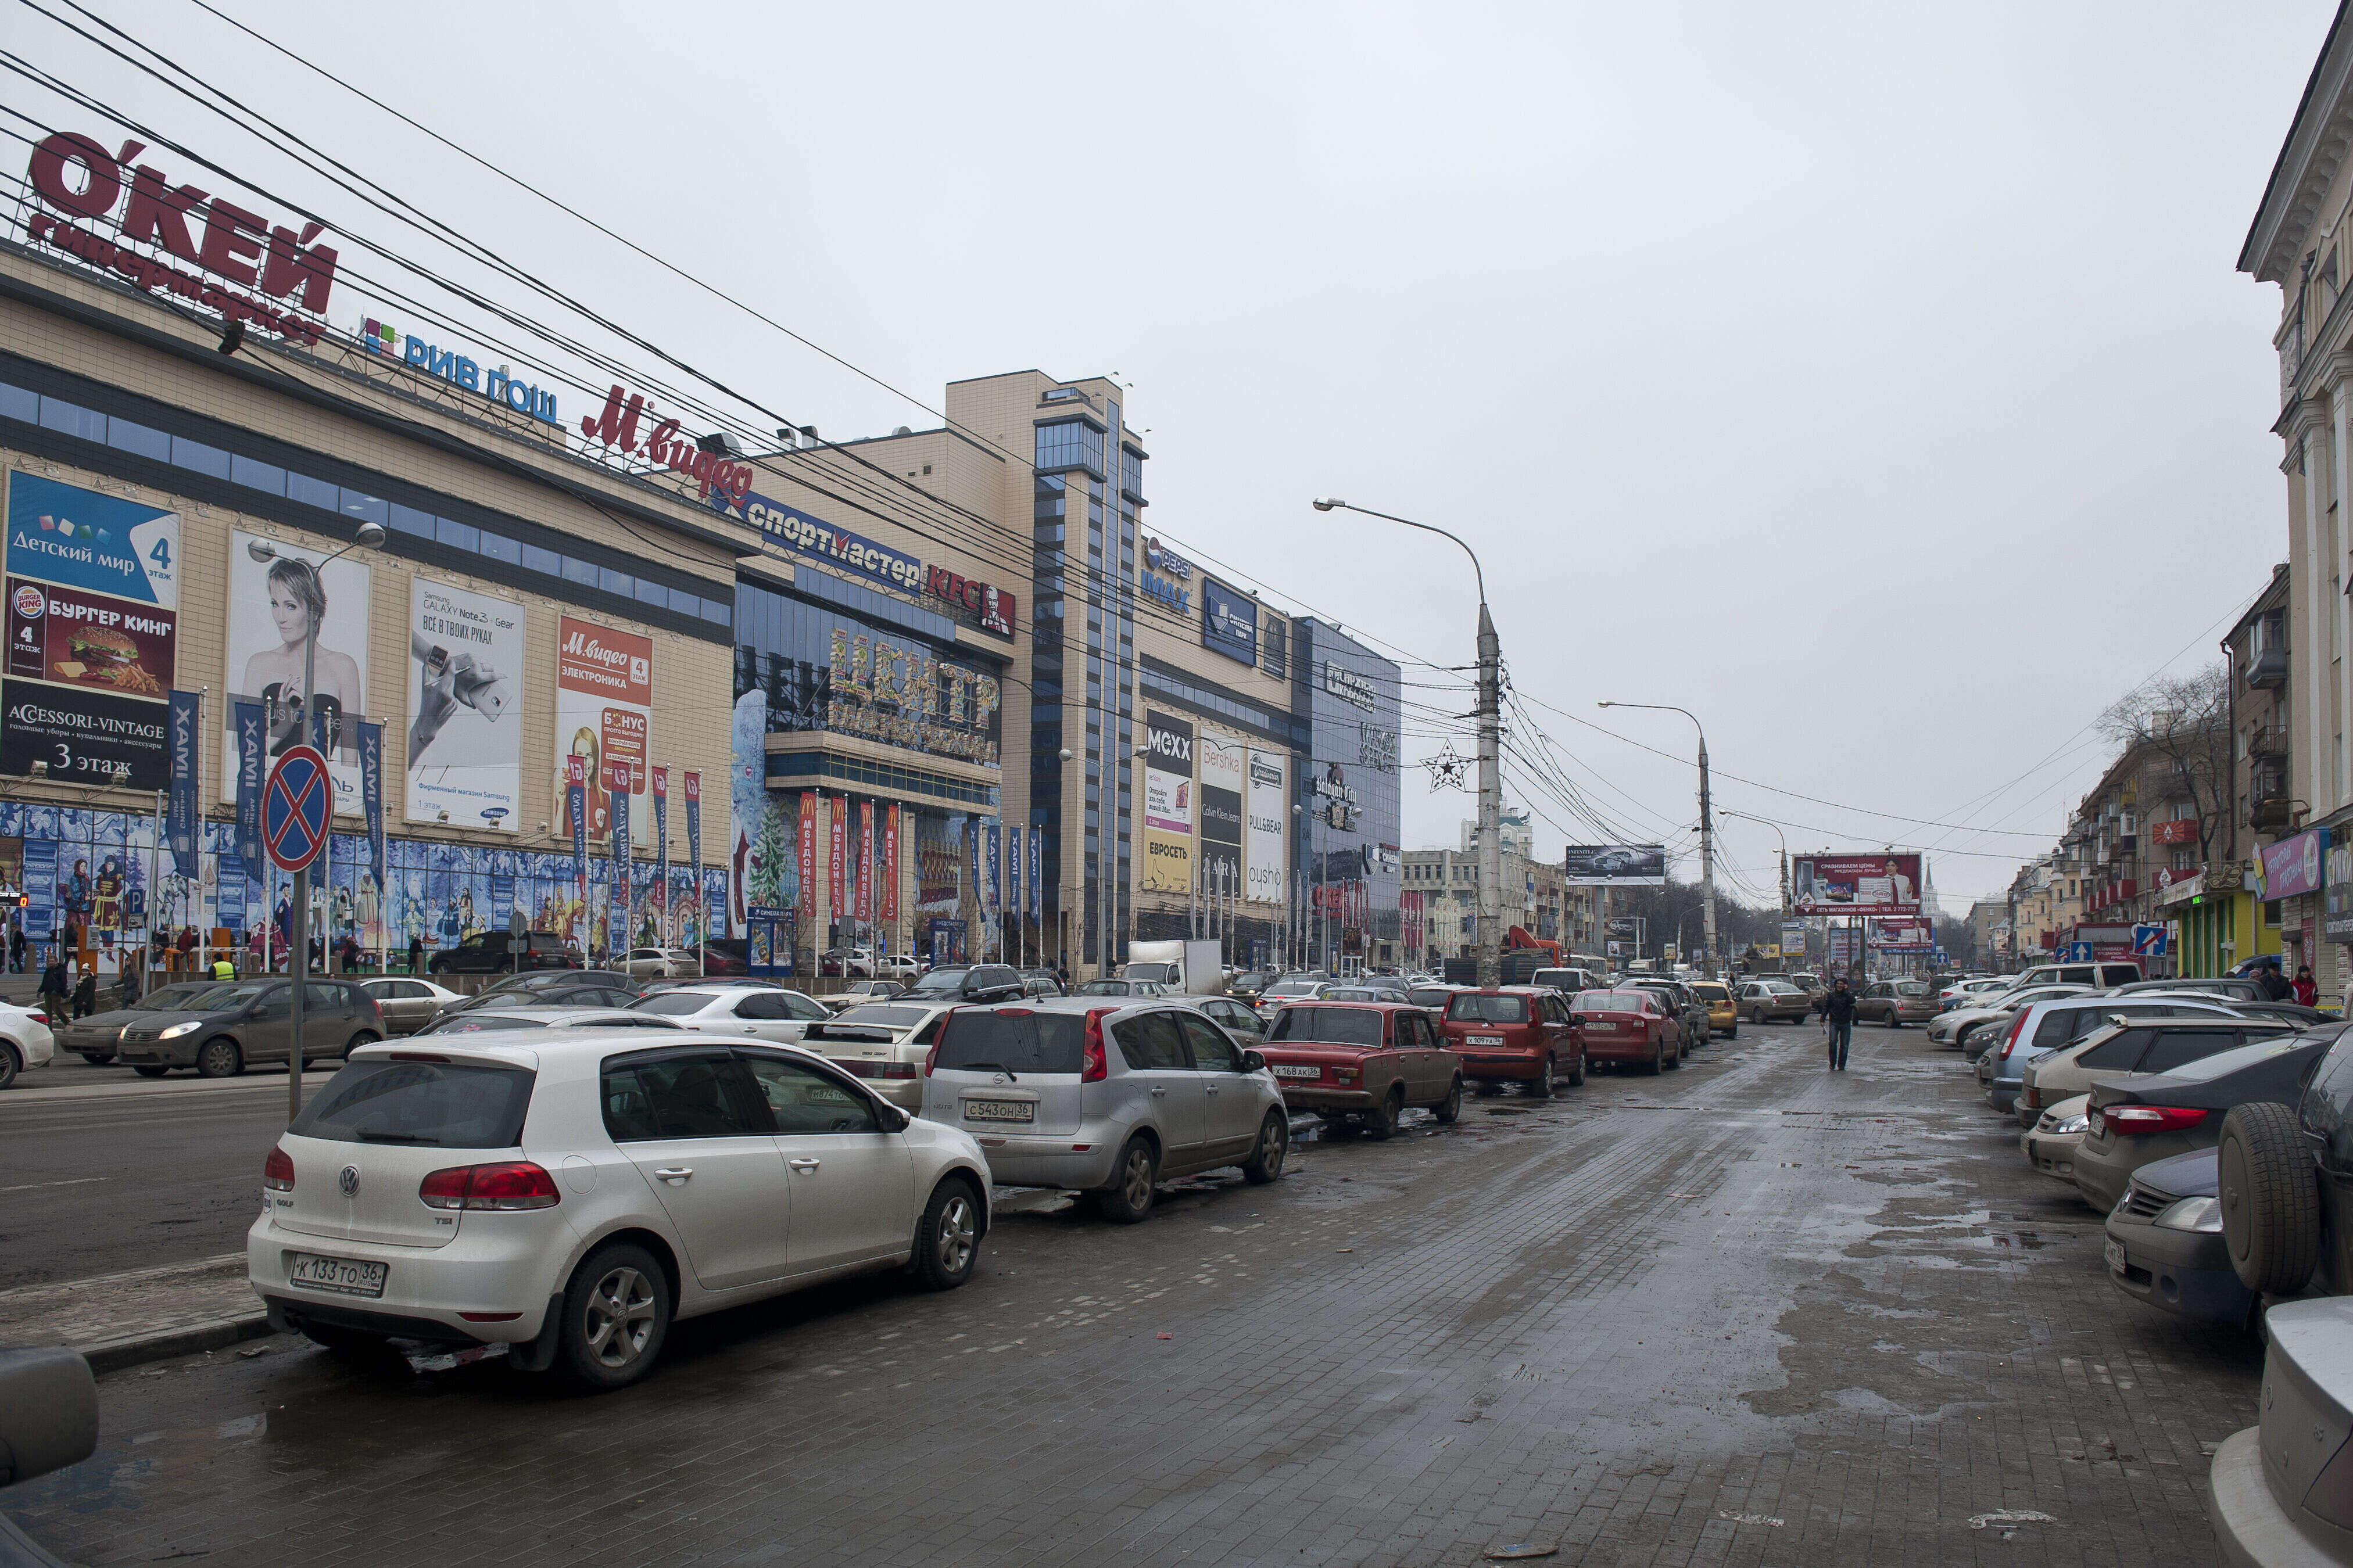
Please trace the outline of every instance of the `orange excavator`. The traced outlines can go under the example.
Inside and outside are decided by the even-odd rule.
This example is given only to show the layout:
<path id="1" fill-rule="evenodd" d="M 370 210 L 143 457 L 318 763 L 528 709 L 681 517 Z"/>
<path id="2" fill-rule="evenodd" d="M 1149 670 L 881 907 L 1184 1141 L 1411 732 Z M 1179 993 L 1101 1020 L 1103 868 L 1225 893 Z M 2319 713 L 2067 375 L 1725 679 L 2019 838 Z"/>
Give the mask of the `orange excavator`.
<path id="1" fill-rule="evenodd" d="M 1547 954 L 1550 966 L 1561 966 L 1565 959 L 1563 947 L 1556 942 L 1535 937 L 1524 928 L 1514 925 L 1508 929 L 1504 945 L 1506 951 L 1540 951 Z"/>

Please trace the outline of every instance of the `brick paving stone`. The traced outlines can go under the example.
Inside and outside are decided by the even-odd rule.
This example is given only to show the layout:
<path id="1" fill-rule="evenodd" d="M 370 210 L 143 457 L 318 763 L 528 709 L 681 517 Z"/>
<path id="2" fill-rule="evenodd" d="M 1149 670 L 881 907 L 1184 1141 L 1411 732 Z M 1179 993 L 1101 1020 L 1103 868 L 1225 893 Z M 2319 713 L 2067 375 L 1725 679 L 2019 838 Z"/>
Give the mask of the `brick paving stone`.
<path id="1" fill-rule="evenodd" d="M 2018 1159 L 2014 1128 L 1985 1110 L 1966 1068 L 1907 1033 L 1859 1041 L 1851 1074 L 1823 1074 L 1804 1030 L 1748 1030 L 1677 1075 L 1596 1079 L 1551 1105 L 1474 1100 L 1457 1127 L 1376 1144 L 1302 1140 L 1291 1176 L 1263 1190 L 1219 1177 L 1172 1184 L 1150 1224 L 1114 1228 L 1071 1209 L 1001 1217 L 973 1284 L 944 1297 L 871 1279 L 677 1327 L 667 1363 L 639 1388 L 596 1400 L 565 1397 L 492 1363 L 420 1379 L 273 1342 L 258 1361 L 215 1357 L 101 1380 L 106 1435 L 92 1462 L 9 1494 L 11 1514 L 65 1554 L 97 1566 L 197 1552 L 224 1563 L 519 1563 L 1064 1564 L 1467 1564 L 1504 1540 L 1557 1540 L 1563 1564 L 2208 1563 L 2201 1447 L 2252 1422 L 2260 1352 L 2236 1337 L 2194 1331 L 2115 1295 L 2099 1266 L 2099 1218 Z M 2057 1523 L 1970 1531 L 1971 1514 L 2036 1508 Z"/>

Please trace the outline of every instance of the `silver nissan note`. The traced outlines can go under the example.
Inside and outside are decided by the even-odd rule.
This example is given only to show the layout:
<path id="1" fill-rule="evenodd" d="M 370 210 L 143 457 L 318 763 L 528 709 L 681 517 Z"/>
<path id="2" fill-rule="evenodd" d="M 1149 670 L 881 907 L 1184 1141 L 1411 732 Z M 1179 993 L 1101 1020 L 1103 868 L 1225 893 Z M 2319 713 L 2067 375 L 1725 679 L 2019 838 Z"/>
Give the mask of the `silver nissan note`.
<path id="1" fill-rule="evenodd" d="M 1252 1184 L 1278 1180 L 1287 1153 L 1290 1126 L 1280 1091 L 1260 1055 L 1239 1043 L 1202 1012 L 1182 1004 L 1144 998 L 1107 1006 L 1102 998 L 1060 997 L 957 1008 L 948 1016 L 924 1068 L 923 1117 L 967 1131 L 977 1140 L 997 1184 L 1091 1191 L 1105 1218 L 1136 1224 L 1150 1213 L 1158 1179 L 1237 1165 Z"/>

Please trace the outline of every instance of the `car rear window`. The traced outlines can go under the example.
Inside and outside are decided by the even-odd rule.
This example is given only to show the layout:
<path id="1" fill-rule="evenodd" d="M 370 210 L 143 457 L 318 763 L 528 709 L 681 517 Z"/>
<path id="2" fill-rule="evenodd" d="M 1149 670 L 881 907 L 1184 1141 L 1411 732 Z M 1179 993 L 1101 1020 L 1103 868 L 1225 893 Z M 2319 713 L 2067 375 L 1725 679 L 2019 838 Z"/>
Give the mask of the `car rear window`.
<path id="1" fill-rule="evenodd" d="M 1588 992 L 1581 994 L 1571 1002 L 1572 1012 L 1587 1013 L 1609 1011 L 1617 1012 L 1639 1012 L 1643 1010 L 1644 994 L 1623 992 Z"/>
<path id="2" fill-rule="evenodd" d="M 1270 1042 L 1333 1043 L 1377 1047 L 1383 1039 L 1382 1014 L 1370 1008 L 1316 1006 L 1296 1006 L 1284 1009 L 1278 1014 L 1269 1036 Z"/>
<path id="3" fill-rule="evenodd" d="M 944 1069 L 1076 1074 L 1081 1069 L 1084 1033 L 1084 1016 L 1077 1014 L 969 1009 L 953 1013 L 937 1048 L 936 1067 Z"/>
<path id="4" fill-rule="evenodd" d="M 1453 993 L 1450 990 L 1438 988 L 1419 988 L 1409 993 L 1409 998 L 1414 1005 L 1426 1007 L 1442 1005 Z"/>
<path id="5" fill-rule="evenodd" d="M 539 1028 L 547 1026 L 533 1018 L 512 1016 L 494 1012 L 469 1012 L 439 1019 L 415 1032 L 417 1037 Z"/>
<path id="6" fill-rule="evenodd" d="M 2305 1047 L 2317 1045 L 2310 1036 L 2284 1036 L 2253 1039 L 2245 1044 L 2179 1065 L 2171 1070 L 2168 1076 L 2185 1081 L 2203 1081 L 2216 1079 L 2270 1058 Z"/>
<path id="7" fill-rule="evenodd" d="M 330 1141 L 471 1149 L 502 1149 L 517 1146 L 536 1076 L 529 1070 L 469 1064 L 417 1062 L 376 1058 L 347 1063 L 288 1128 L 292 1134 Z"/>
<path id="8" fill-rule="evenodd" d="M 685 991 L 667 991 L 654 994 L 638 999 L 630 1005 L 635 1010 L 667 1016 L 682 1016 L 696 1014 L 710 1006 L 714 999 L 712 994 Z"/>
<path id="9" fill-rule="evenodd" d="M 1723 1002 L 1730 1000 L 1730 991 L 1724 985 L 1704 984 L 1693 986 L 1694 993 L 1704 1000 L 1711 1002 Z"/>
<path id="10" fill-rule="evenodd" d="M 1514 994 L 1482 994 L 1475 993 L 1457 993 L 1450 999 L 1446 1016 L 1448 1020 L 1492 1024 L 1523 1024 L 1528 1021 L 1527 998 Z"/>

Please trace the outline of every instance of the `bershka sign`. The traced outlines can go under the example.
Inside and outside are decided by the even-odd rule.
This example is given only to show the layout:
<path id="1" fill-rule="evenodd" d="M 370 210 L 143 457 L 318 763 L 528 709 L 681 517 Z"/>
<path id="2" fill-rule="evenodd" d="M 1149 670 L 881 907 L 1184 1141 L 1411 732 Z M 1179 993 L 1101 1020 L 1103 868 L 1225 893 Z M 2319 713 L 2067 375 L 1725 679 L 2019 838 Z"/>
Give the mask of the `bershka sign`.
<path id="1" fill-rule="evenodd" d="M 332 247 L 315 245 L 324 225 L 311 221 L 298 233 L 192 184 L 173 186 L 158 168 L 137 162 L 146 144 L 130 140 L 111 153 L 91 138 L 60 131 L 34 144 L 27 172 L 32 187 L 54 212 L 32 211 L 25 220 L 29 240 L 55 247 L 153 292 L 160 288 L 232 321 L 263 327 L 290 341 L 316 345 L 332 289 L 339 252 Z M 299 296 L 299 310 L 227 289 L 174 267 L 166 258 L 177 258 L 207 276 L 290 304 Z M 79 226 L 59 213 L 111 227 L 114 237 Z"/>
<path id="2" fill-rule="evenodd" d="M 698 498 L 708 498 L 717 489 L 735 503 L 741 505 L 748 494 L 753 475 L 750 465 L 733 460 L 679 437 L 681 421 L 665 417 L 656 424 L 642 447 L 636 441 L 640 418 L 652 416 L 644 395 L 616 384 L 610 389 L 602 413 L 579 422 L 583 437 L 616 449 L 623 458 L 642 457 L 698 481 Z"/>

